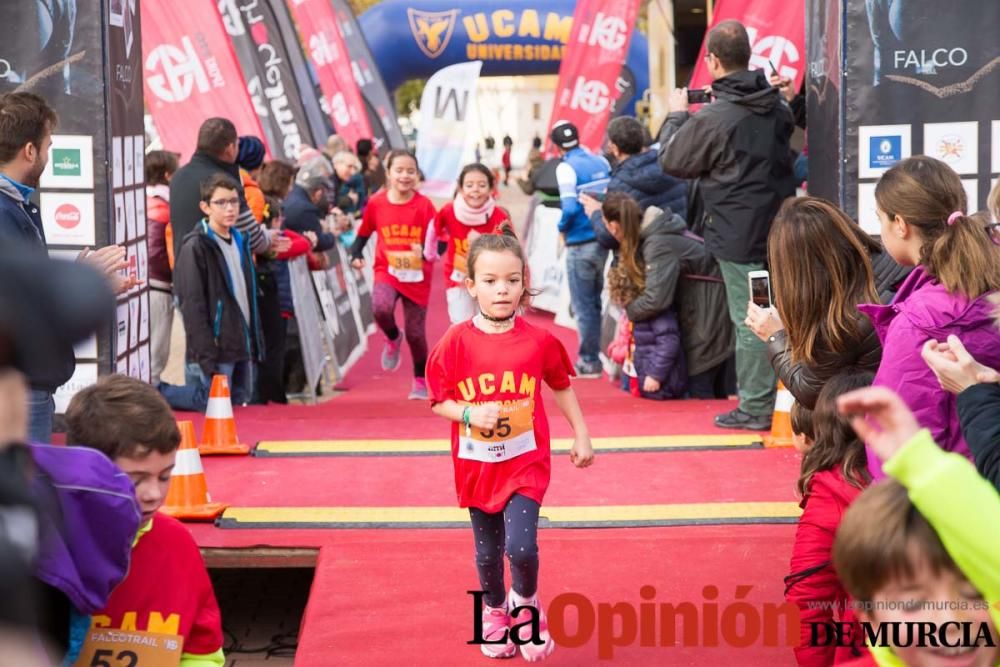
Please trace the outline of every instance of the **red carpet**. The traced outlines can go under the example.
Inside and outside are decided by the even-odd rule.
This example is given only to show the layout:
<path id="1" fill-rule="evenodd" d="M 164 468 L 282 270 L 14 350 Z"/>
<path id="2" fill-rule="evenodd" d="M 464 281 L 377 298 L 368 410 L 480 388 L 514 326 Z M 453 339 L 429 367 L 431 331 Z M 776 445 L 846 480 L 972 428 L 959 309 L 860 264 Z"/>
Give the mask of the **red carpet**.
<path id="1" fill-rule="evenodd" d="M 314 585 L 302 626 L 296 665 L 450 665 L 491 664 L 468 641 L 472 634 L 471 599 L 465 592 L 476 587 L 471 544 L 466 530 L 340 530 L 264 529 L 230 530 L 191 524 L 191 530 L 202 547 L 237 548 L 255 546 L 320 548 Z M 711 620 L 711 605 L 704 607 L 703 586 L 717 585 L 719 609 L 724 610 L 742 584 L 753 587 L 745 599 L 756 605 L 780 602 L 794 528 L 791 524 L 541 531 L 541 592 L 546 603 L 562 592 L 579 592 L 595 603 L 626 601 L 638 608 L 640 586 L 655 586 L 655 603 L 693 602 L 699 611 L 697 644 L 703 643 L 702 615 Z M 791 450 L 604 453 L 588 471 L 574 470 L 563 453 L 555 456 L 547 506 L 758 501 L 791 501 L 799 462 Z M 444 455 L 292 458 L 205 458 L 204 463 L 213 498 L 240 507 L 321 506 L 453 506 L 454 494 L 451 465 Z M 411 364 L 406 351 L 400 372 L 386 375 L 380 368 L 381 336 L 371 336 L 371 349 L 341 383 L 344 393 L 317 406 L 255 406 L 235 410 L 239 433 L 243 441 L 378 438 L 447 438 L 448 425 L 430 412 L 426 403 L 406 401 Z M 732 407 L 725 401 L 646 402 L 629 396 L 602 379 L 574 382 L 592 436 L 720 433 L 711 417 Z M 614 650 L 613 665 L 793 665 L 790 648 L 764 648 L 762 640 L 742 649 L 723 646 L 626 647 Z M 558 648 L 549 665 L 600 665 L 596 635 L 579 648 Z M 443 294 L 436 288 L 428 324 L 430 341 L 438 340 L 447 325 Z M 552 328 L 575 358 L 575 333 L 552 326 L 550 317 L 529 315 L 533 322 Z M 572 435 L 551 399 L 546 406 L 555 437 Z M 200 430 L 201 416 L 177 415 L 195 420 Z"/>

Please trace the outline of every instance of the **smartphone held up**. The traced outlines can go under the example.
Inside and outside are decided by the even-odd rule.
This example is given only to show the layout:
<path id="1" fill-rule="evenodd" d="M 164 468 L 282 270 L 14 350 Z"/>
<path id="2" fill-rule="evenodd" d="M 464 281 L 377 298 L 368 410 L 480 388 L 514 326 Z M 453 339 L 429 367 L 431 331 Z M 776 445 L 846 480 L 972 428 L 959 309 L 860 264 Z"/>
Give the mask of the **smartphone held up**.
<path id="1" fill-rule="evenodd" d="M 708 91 L 701 89 L 688 89 L 687 94 L 688 104 L 706 104 L 711 102 L 713 98 L 712 94 Z"/>
<path id="2" fill-rule="evenodd" d="M 751 300 L 754 304 L 762 308 L 770 308 L 772 305 L 772 298 L 770 286 L 769 272 L 765 270 L 749 272 L 748 277 L 749 288 Z"/>

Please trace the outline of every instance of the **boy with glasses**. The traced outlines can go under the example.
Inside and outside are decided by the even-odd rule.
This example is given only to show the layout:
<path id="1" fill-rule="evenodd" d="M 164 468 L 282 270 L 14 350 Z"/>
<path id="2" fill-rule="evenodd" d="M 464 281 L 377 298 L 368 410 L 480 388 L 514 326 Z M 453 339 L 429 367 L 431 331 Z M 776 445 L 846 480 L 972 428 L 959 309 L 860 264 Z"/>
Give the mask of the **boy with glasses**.
<path id="1" fill-rule="evenodd" d="M 187 384 L 207 390 L 213 374 L 224 374 L 228 377 L 234 404 L 245 405 L 251 400 L 253 388 L 253 363 L 259 359 L 263 344 L 256 296 L 254 267 L 248 238 L 235 229 L 240 203 L 237 184 L 226 174 L 214 174 L 202 184 L 200 207 L 205 216 L 185 238 L 176 262 L 174 274 L 174 289 L 184 321 L 187 346 Z M 161 393 L 169 388 L 161 385 Z"/>

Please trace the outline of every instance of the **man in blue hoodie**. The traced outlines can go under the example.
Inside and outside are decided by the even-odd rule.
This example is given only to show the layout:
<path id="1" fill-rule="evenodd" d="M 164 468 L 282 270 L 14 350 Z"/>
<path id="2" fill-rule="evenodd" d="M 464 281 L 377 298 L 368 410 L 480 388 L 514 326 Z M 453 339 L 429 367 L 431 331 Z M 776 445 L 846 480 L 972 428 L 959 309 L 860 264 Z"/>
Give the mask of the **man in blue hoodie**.
<path id="1" fill-rule="evenodd" d="M 604 272 L 608 251 L 597 243 L 592 225 L 579 199 L 581 193 L 604 193 L 608 187 L 610 167 L 603 157 L 594 155 L 580 145 L 577 127 L 567 121 L 558 121 L 552 129 L 551 138 L 562 154 L 562 160 L 556 170 L 562 213 L 559 226 L 567 251 L 567 273 L 572 306 L 577 325 L 579 338 L 579 357 L 574 366 L 579 378 L 600 378 L 602 368 L 599 357 L 600 347 L 601 295 L 603 288 Z"/>

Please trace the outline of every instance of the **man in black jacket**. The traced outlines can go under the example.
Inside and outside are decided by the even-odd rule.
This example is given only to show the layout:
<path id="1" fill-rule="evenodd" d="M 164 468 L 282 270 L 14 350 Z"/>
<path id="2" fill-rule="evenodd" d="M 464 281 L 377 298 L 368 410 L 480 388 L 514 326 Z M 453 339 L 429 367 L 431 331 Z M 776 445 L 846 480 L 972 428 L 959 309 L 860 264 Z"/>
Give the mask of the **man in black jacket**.
<path id="1" fill-rule="evenodd" d="M 746 30 L 737 20 L 721 22 L 709 34 L 705 56 L 716 100 L 690 116 L 686 89 L 674 90 L 668 101 L 669 114 L 660 134 L 659 162 L 664 171 L 679 178 L 698 178 L 707 216 L 704 228 L 706 247 L 719 262 L 726 288 L 730 318 L 737 331 L 736 359 L 740 401 L 738 408 L 715 419 L 718 427 L 769 430 L 777 380 L 767 358 L 765 346 L 744 323 L 749 297 L 748 272 L 765 269 L 767 238 L 771 223 L 783 199 L 795 194 L 789 139 L 795 126 L 792 115 L 777 88 L 772 87 L 762 72 L 748 70 L 751 51 Z"/>
<path id="2" fill-rule="evenodd" d="M 236 160 L 238 155 L 238 134 L 232 122 L 223 118 L 210 118 L 203 122 L 199 130 L 196 151 L 188 163 L 175 172 L 170 183 L 170 217 L 173 233 L 174 253 L 177 258 L 185 238 L 204 217 L 200 204 L 201 200 L 200 193 L 201 186 L 212 176 L 219 173 L 227 175 L 237 184 L 240 207 L 235 227 L 249 239 L 253 253 L 264 254 L 270 249 L 280 252 L 288 248 L 289 242 L 280 237 L 277 230 L 264 230 L 255 219 L 246 201 Z M 272 236 L 277 247 L 271 249 Z"/>

